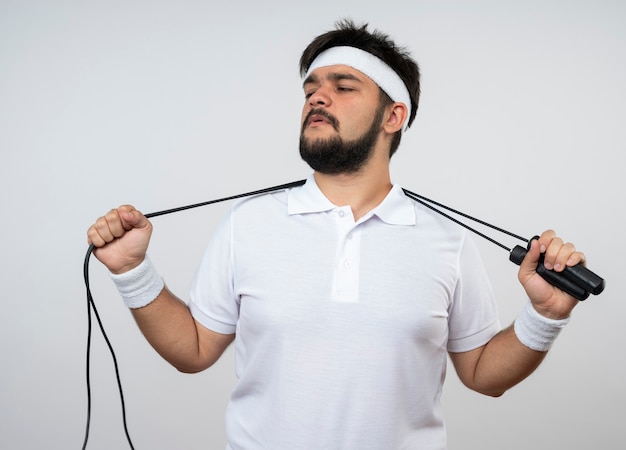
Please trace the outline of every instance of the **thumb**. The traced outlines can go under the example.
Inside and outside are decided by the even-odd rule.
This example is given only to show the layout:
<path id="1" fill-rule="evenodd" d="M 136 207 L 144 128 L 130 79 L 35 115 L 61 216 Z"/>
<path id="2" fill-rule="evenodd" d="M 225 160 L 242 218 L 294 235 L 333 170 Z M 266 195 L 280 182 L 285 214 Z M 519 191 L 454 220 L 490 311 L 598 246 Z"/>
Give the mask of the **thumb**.
<path id="1" fill-rule="evenodd" d="M 123 205 L 118 208 L 118 213 L 122 223 L 122 226 L 128 231 L 132 229 L 149 230 L 151 226 L 150 221 L 141 212 L 137 210 L 133 207 L 129 205 Z"/>
<path id="2" fill-rule="evenodd" d="M 526 255 L 523 260 L 520 266 L 518 277 L 520 281 L 523 285 L 531 278 L 536 274 L 536 269 L 540 259 L 541 255 L 541 251 L 539 241 L 536 239 L 532 239 Z"/>

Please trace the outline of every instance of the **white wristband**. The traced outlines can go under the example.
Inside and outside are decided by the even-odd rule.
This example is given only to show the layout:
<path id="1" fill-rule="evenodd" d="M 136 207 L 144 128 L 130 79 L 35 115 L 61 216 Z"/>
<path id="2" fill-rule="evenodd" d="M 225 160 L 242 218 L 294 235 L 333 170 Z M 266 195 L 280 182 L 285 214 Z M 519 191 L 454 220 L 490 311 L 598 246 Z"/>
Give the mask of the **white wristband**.
<path id="1" fill-rule="evenodd" d="M 521 343 L 533 350 L 545 352 L 549 350 L 559 334 L 569 321 L 569 317 L 564 319 L 557 320 L 544 317 L 536 311 L 531 302 L 528 302 L 514 323 L 514 330 Z"/>
<path id="2" fill-rule="evenodd" d="M 146 255 L 141 264 L 127 272 L 120 274 L 116 274 L 110 273 L 111 278 L 116 286 L 123 300 L 127 307 L 134 309 L 143 307 L 155 300 L 164 287 L 164 283 L 153 264 Z"/>

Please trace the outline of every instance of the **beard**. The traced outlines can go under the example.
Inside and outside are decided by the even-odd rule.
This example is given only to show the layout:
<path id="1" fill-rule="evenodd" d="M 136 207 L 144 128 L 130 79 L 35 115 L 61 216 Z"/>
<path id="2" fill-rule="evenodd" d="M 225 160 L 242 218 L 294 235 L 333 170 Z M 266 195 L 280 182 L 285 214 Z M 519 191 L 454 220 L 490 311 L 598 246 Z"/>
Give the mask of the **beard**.
<path id="1" fill-rule="evenodd" d="M 302 127 L 300 138 L 300 154 L 302 159 L 314 170 L 320 173 L 329 175 L 344 174 L 352 174 L 360 171 L 371 156 L 380 131 L 380 125 L 384 112 L 384 108 L 381 104 L 375 113 L 372 123 L 367 131 L 360 137 L 354 140 L 348 141 L 343 140 L 340 136 L 336 136 L 324 139 L 308 139 L 303 135 L 310 115 L 317 114 L 326 118 L 336 131 L 340 131 L 338 120 L 323 109 L 315 109 L 309 112 Z"/>

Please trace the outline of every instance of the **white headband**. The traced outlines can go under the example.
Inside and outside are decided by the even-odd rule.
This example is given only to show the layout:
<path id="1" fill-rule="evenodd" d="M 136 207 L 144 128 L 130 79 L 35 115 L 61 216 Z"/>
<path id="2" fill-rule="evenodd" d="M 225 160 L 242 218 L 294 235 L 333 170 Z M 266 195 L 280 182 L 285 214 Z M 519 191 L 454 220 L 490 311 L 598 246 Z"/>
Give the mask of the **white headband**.
<path id="1" fill-rule="evenodd" d="M 406 131 L 411 113 L 411 102 L 409 92 L 405 84 L 395 71 L 380 59 L 370 53 L 354 47 L 346 46 L 331 47 L 319 54 L 311 64 L 304 78 L 309 76 L 311 72 L 320 67 L 324 67 L 334 65 L 346 65 L 358 70 L 370 78 L 395 102 L 399 102 L 404 103 L 407 108 L 408 114 L 404 128 Z"/>

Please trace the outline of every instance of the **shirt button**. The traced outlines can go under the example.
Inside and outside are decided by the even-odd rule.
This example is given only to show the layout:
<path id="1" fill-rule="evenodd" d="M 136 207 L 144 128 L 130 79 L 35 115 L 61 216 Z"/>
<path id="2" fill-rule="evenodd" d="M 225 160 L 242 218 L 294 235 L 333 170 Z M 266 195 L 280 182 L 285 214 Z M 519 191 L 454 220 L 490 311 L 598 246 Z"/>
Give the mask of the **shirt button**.
<path id="1" fill-rule="evenodd" d="M 339 217 L 342 217 L 340 218 L 344 217 L 345 213 L 343 210 L 339 210 L 338 213 Z"/>
<path id="2" fill-rule="evenodd" d="M 344 264 L 346 268 L 350 268 L 352 265 L 351 261 L 345 261 Z"/>

